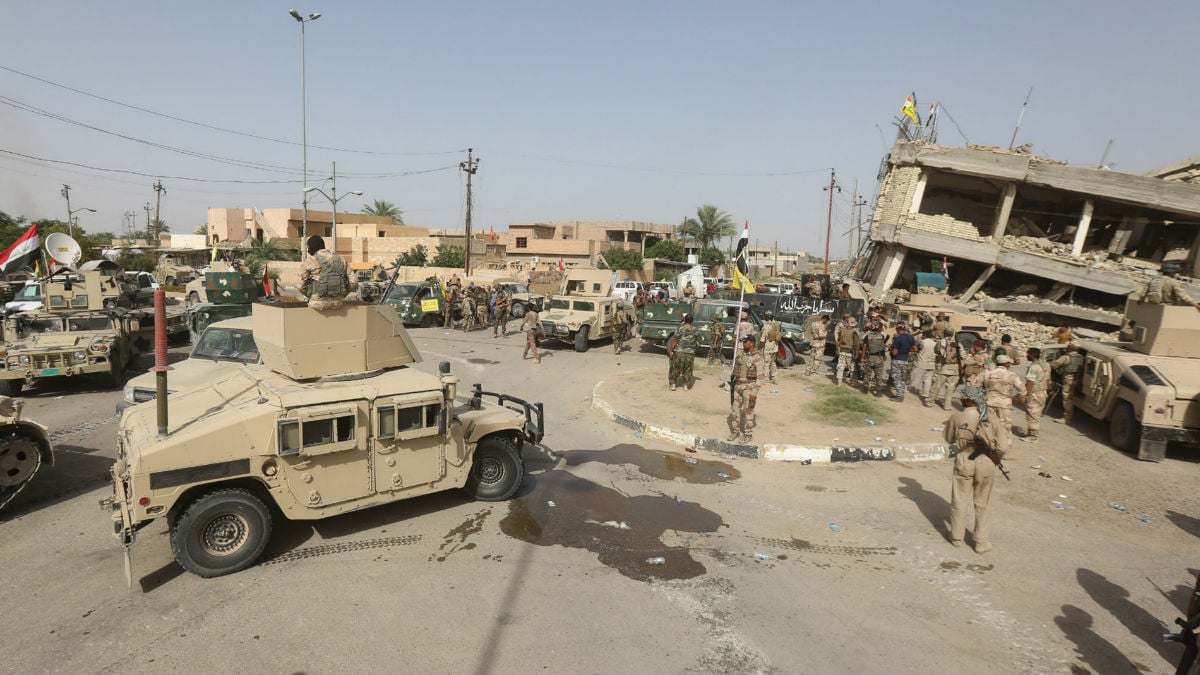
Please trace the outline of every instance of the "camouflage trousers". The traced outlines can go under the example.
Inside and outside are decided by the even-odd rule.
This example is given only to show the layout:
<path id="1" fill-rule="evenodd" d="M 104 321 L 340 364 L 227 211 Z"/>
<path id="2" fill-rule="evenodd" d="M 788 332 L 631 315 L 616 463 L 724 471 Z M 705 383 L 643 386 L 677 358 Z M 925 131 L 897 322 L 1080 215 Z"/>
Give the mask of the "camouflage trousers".
<path id="1" fill-rule="evenodd" d="M 613 337 L 614 353 L 620 354 L 624 347 L 625 333 L 625 326 L 616 327 Z"/>
<path id="2" fill-rule="evenodd" d="M 1078 374 L 1064 374 L 1062 377 L 1062 404 L 1064 412 L 1063 421 L 1068 423 L 1072 420 L 1074 408 L 1073 395 Z"/>
<path id="3" fill-rule="evenodd" d="M 951 398 L 957 388 L 959 377 L 957 369 L 944 373 L 939 371 L 934 377 L 934 385 L 930 397 L 934 400 L 938 400 L 942 408 L 949 408 Z"/>
<path id="4" fill-rule="evenodd" d="M 693 370 L 694 364 L 694 355 L 680 352 L 677 351 L 671 359 L 669 370 L 669 386 L 675 386 L 678 382 L 681 377 L 684 385 L 690 387 L 694 380 Z"/>
<path id="5" fill-rule="evenodd" d="M 1002 453 L 1006 453 L 1011 450 L 1012 440 L 1012 412 L 1011 401 L 1006 406 L 996 405 L 989 403 L 988 408 L 989 416 L 997 423 L 993 426 L 997 431 L 997 442 L 998 448 Z"/>
<path id="6" fill-rule="evenodd" d="M 903 400 L 907 392 L 908 384 L 908 360 L 897 360 L 893 359 L 892 364 L 891 372 L 893 384 L 896 392 L 896 397 Z"/>
<path id="7" fill-rule="evenodd" d="M 475 313 L 464 310 L 463 327 L 464 332 L 469 332 L 475 329 L 475 325 L 476 317 Z"/>
<path id="8" fill-rule="evenodd" d="M 766 378 L 773 383 L 776 379 L 777 367 L 776 358 L 779 348 L 779 343 L 776 341 L 764 341 L 762 353 L 766 370 Z"/>
<path id="9" fill-rule="evenodd" d="M 499 310 L 498 308 L 494 324 L 493 322 L 494 335 L 499 334 L 507 335 L 507 324 L 510 318 L 510 313 L 508 309 Z"/>
<path id="10" fill-rule="evenodd" d="M 852 382 L 854 378 L 854 356 L 852 352 L 846 351 L 838 351 L 836 371 L 836 381 L 838 385 L 842 384 L 844 380 Z"/>
<path id="11" fill-rule="evenodd" d="M 448 302 L 445 306 L 445 309 L 443 317 L 443 328 L 450 328 L 453 323 L 453 309 Z"/>
<path id="12" fill-rule="evenodd" d="M 478 308 L 477 307 L 475 324 L 480 327 L 486 328 L 489 323 L 489 311 L 486 306 L 482 306 Z"/>
<path id="13" fill-rule="evenodd" d="M 874 394 L 882 390 L 886 383 L 886 377 L 884 373 L 885 359 L 881 356 L 867 356 L 864 371 L 864 387 L 867 392 Z"/>
<path id="14" fill-rule="evenodd" d="M 532 351 L 535 363 L 540 363 L 540 355 L 537 343 L 537 328 L 526 330 L 526 342 L 522 357 L 523 361 L 528 355 Z"/>
<path id="15" fill-rule="evenodd" d="M 750 440 L 756 424 L 755 408 L 759 386 L 757 382 L 740 382 L 734 385 L 734 400 L 731 412 L 726 419 L 732 436 L 740 436 L 744 440 Z"/>
<path id="16" fill-rule="evenodd" d="M 723 366 L 726 362 L 722 349 L 722 341 L 714 337 L 711 346 L 710 344 L 707 360 L 708 364 L 713 364 L 715 362 L 720 362 Z"/>
<path id="17" fill-rule="evenodd" d="M 1031 392 L 1026 398 L 1026 437 L 1037 437 L 1040 429 L 1040 419 L 1043 413 L 1047 399 L 1047 391 Z"/>

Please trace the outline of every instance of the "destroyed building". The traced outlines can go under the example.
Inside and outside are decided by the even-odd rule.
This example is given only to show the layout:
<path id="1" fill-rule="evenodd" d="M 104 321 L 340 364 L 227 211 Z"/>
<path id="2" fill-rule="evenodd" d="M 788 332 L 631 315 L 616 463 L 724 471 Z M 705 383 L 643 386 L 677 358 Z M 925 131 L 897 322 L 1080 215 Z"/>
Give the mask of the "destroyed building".
<path id="1" fill-rule="evenodd" d="M 944 261 L 948 267 L 946 294 L 956 304 L 970 303 L 979 310 L 1053 318 L 1069 325 L 1118 326 L 1127 295 L 1141 291 L 1166 260 L 1182 263 L 1185 276 L 1200 277 L 1200 183 L 1187 182 L 1187 168 L 1194 160 L 1157 174 L 1135 175 L 1102 169 L 1068 166 L 1065 162 L 1035 156 L 1027 149 L 941 146 L 921 141 L 899 141 L 886 159 L 870 231 L 870 246 L 858 270 L 877 297 L 896 287 L 916 292 L 916 272 L 940 272 Z"/>

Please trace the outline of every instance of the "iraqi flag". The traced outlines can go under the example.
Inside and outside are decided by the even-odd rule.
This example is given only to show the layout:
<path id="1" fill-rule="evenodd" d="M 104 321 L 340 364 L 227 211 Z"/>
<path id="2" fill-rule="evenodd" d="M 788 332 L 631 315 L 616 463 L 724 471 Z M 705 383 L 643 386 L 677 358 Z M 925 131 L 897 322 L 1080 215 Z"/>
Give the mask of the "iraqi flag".
<path id="1" fill-rule="evenodd" d="M 734 286 L 747 293 L 755 293 L 755 287 L 749 277 L 750 271 L 747 258 L 748 254 L 746 250 L 749 240 L 749 230 L 748 221 L 746 221 L 743 232 L 738 242 L 734 258 L 733 280 Z"/>
<path id="2" fill-rule="evenodd" d="M 37 231 L 37 224 L 33 223 L 22 236 L 0 254 L 0 271 L 6 271 L 11 266 L 15 266 L 28 256 L 36 254 L 40 245 L 40 241 Z"/>

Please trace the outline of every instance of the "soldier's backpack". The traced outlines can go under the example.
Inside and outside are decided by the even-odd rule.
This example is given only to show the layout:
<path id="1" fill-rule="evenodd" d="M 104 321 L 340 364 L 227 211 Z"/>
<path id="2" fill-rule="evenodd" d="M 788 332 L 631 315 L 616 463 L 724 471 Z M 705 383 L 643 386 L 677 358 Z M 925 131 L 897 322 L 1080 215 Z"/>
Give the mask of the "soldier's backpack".
<path id="1" fill-rule="evenodd" d="M 344 298 L 348 292 L 345 262 L 339 257 L 334 255 L 329 257 L 318 256 L 321 272 L 320 278 L 313 283 L 313 296 L 327 298 Z"/>

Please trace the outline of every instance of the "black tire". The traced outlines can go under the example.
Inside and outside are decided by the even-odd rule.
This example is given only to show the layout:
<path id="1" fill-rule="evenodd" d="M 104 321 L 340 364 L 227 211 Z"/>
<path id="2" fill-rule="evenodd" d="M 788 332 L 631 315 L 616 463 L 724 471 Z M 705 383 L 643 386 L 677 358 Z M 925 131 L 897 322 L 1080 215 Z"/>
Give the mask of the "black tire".
<path id="1" fill-rule="evenodd" d="M 177 562 L 189 572 L 204 578 L 226 575 L 249 567 L 261 556 L 269 539 L 272 527 L 272 517 L 265 504 L 247 490 L 236 488 L 218 490 L 204 495 L 189 504 L 171 528 L 171 548 Z"/>
<path id="2" fill-rule="evenodd" d="M 574 338 L 574 350 L 577 352 L 587 352 L 590 346 L 588 340 L 589 326 L 585 325 L 580 327 Z"/>
<path id="3" fill-rule="evenodd" d="M 1141 423 L 1137 421 L 1133 408 L 1128 402 L 1119 401 L 1111 414 L 1109 426 L 1109 433 L 1110 441 L 1114 447 L 1128 453 L 1135 453 L 1139 452 L 1142 429 Z"/>
<path id="4" fill-rule="evenodd" d="M 795 351 L 791 345 L 785 342 L 780 342 L 775 357 L 777 366 L 784 368 L 789 368 L 796 362 L 796 355 Z"/>
<path id="5" fill-rule="evenodd" d="M 112 388 L 117 389 L 123 388 L 125 377 L 124 367 L 121 363 L 121 354 L 115 352 L 111 354 L 110 369 L 109 374 L 105 376 L 106 383 Z"/>
<path id="6" fill-rule="evenodd" d="M 18 397 L 21 393 L 24 382 L 22 379 L 5 379 L 0 381 L 0 395 L 11 397 Z"/>
<path id="7" fill-rule="evenodd" d="M 479 442 L 474 453 L 472 466 L 463 490 L 474 499 L 481 501 L 502 501 L 511 498 L 520 487 L 524 474 L 523 459 L 519 450 L 511 441 L 503 437 L 491 436 L 483 439 Z"/>
<path id="8" fill-rule="evenodd" d="M 513 302 L 510 307 L 510 314 L 513 319 L 520 319 L 526 314 L 526 305 L 522 302 Z"/>

